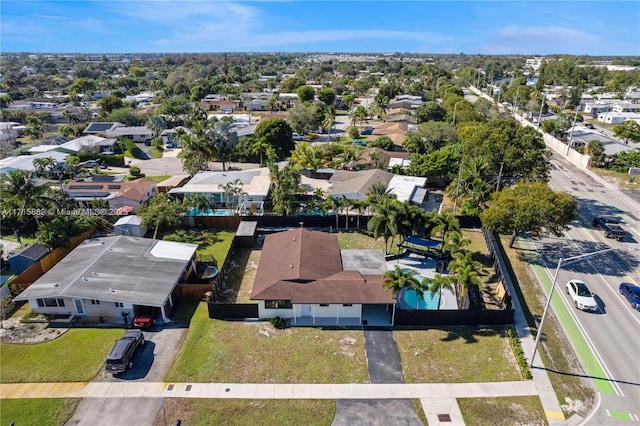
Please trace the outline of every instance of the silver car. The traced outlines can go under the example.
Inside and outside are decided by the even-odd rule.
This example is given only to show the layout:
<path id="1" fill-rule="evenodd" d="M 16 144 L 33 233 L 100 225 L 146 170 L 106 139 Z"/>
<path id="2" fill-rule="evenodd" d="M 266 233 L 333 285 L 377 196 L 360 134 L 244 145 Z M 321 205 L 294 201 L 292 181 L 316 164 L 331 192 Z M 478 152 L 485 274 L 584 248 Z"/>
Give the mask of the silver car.
<path id="1" fill-rule="evenodd" d="M 583 310 L 594 311 L 598 311 L 598 305 L 593 295 L 590 291 L 585 283 L 581 280 L 573 279 L 566 284 L 566 291 L 573 301 L 576 308 Z"/>

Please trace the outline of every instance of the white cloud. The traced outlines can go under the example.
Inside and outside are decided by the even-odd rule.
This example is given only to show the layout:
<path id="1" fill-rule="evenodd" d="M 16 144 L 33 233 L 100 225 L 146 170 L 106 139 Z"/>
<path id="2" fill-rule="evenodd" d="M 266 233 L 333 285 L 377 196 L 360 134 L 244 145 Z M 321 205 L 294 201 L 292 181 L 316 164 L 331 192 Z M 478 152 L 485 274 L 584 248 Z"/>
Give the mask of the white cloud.
<path id="1" fill-rule="evenodd" d="M 477 49 L 473 49 L 469 52 L 493 54 L 520 53 L 526 54 L 535 53 L 545 54 L 552 53 L 571 53 L 591 50 L 591 46 L 600 44 L 602 40 L 598 36 L 588 32 L 557 26 L 531 26 L 527 27 L 515 26 L 509 26 L 499 29 L 494 33 L 488 35 L 487 43 L 475 45 Z"/>

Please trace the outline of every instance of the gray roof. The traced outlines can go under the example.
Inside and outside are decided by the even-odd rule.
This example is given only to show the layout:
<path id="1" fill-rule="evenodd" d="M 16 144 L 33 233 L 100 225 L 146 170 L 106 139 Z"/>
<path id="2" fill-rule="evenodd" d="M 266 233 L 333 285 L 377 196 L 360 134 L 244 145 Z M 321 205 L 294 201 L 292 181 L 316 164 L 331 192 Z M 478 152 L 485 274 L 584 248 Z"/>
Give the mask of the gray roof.
<path id="1" fill-rule="evenodd" d="M 357 194 L 365 198 L 367 193 L 374 183 L 381 182 L 389 184 L 395 174 L 381 170 L 373 169 L 361 171 L 336 171 L 329 180 L 335 185 L 327 192 L 333 196 L 339 196 L 344 195 L 350 198 Z"/>
<path id="2" fill-rule="evenodd" d="M 196 251 L 198 245 L 125 236 L 87 239 L 51 269 L 22 292 L 15 300 L 19 301 L 40 298 L 65 297 L 137 304 L 148 306 L 162 306 L 187 268 Z"/>
<path id="3" fill-rule="evenodd" d="M 11 257 L 12 258 L 18 257 L 22 257 L 33 260 L 38 260 L 45 256 L 49 251 L 48 247 L 38 243 L 30 245 L 25 248 Z"/>

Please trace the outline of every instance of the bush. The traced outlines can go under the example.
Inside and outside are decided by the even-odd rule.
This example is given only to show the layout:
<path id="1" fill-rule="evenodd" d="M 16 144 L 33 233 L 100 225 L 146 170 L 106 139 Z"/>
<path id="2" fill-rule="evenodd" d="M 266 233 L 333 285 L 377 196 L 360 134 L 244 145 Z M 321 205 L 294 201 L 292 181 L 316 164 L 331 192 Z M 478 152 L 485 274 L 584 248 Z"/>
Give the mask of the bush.
<path id="1" fill-rule="evenodd" d="M 518 337 L 516 332 L 512 325 L 507 328 L 507 334 L 509 338 L 512 349 L 515 356 L 521 369 L 522 374 L 525 379 L 531 379 L 532 377 L 530 370 L 529 370 L 527 362 Z"/>
<path id="2" fill-rule="evenodd" d="M 348 134 L 351 139 L 357 139 L 360 137 L 360 133 L 357 127 L 356 127 L 353 126 L 348 129 Z"/>
<path id="3" fill-rule="evenodd" d="M 128 139 L 124 139 L 123 142 L 125 150 L 125 156 L 138 159 L 145 159 L 146 157 L 143 151 L 132 141 Z"/>
<path id="4" fill-rule="evenodd" d="M 286 321 L 282 318 L 278 316 L 273 318 L 272 318 L 269 320 L 273 327 L 274 327 L 277 329 L 282 329 L 286 328 Z"/>
<path id="5" fill-rule="evenodd" d="M 141 174 L 141 169 L 137 166 L 130 166 L 129 170 L 129 174 L 134 177 L 139 177 Z"/>
<path id="6" fill-rule="evenodd" d="M 90 160 L 99 160 L 105 164 L 115 167 L 124 167 L 124 155 L 120 154 L 115 154 L 111 155 L 101 154 L 79 153 L 78 157 L 81 163 Z"/>

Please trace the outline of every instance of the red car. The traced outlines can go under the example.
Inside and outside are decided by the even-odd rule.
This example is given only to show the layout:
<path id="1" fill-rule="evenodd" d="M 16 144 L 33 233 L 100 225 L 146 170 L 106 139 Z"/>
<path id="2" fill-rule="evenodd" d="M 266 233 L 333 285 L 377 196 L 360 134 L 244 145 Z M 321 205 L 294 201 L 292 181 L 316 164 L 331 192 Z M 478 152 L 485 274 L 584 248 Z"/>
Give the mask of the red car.
<path id="1" fill-rule="evenodd" d="M 133 326 L 137 328 L 141 328 L 146 329 L 152 327 L 155 323 L 156 318 L 159 316 L 159 308 L 145 308 L 147 307 L 138 309 L 137 315 L 134 318 L 133 322 Z"/>

